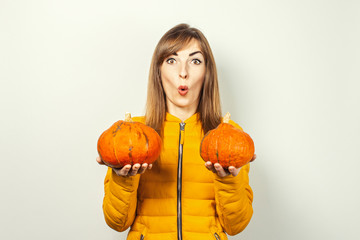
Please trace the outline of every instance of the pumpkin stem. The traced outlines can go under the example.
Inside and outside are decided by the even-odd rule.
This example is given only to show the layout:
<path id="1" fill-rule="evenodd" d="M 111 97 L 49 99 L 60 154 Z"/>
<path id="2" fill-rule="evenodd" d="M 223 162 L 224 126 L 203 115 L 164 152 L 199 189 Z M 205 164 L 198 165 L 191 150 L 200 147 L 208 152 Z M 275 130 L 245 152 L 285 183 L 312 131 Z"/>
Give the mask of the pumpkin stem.
<path id="1" fill-rule="evenodd" d="M 231 114 L 228 112 L 227 112 L 223 119 L 223 123 L 229 123 L 230 118 Z"/>
<path id="2" fill-rule="evenodd" d="M 131 118 L 131 113 L 130 112 L 126 112 L 125 115 L 125 121 L 128 122 L 133 122 Z"/>

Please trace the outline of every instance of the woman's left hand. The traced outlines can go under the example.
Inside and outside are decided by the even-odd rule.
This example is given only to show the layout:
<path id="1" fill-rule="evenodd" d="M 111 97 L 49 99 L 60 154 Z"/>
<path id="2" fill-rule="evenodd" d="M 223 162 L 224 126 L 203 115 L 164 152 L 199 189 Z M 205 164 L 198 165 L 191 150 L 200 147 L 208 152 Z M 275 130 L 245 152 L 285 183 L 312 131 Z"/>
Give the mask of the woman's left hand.
<path id="1" fill-rule="evenodd" d="M 233 166 L 229 166 L 228 169 L 225 169 L 218 163 L 213 164 L 209 161 L 208 160 L 205 164 L 206 168 L 211 171 L 215 173 L 217 173 L 217 175 L 221 177 L 225 177 L 231 174 L 234 176 L 237 176 L 240 171 L 241 167 L 240 168 L 236 168 Z M 254 154 L 253 158 L 249 161 L 251 162 L 255 160 L 256 158 L 256 154 Z"/>

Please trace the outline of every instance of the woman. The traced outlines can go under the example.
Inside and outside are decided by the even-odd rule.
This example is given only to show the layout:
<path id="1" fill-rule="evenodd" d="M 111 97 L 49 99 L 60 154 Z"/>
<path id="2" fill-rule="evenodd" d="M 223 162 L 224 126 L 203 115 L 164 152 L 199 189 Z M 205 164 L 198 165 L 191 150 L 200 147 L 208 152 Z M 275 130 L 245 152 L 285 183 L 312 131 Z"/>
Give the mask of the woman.
<path id="1" fill-rule="evenodd" d="M 253 212 L 252 207 L 253 194 L 248 181 L 249 164 L 237 169 L 231 165 L 226 171 L 217 163 L 213 165 L 209 162 L 204 163 L 199 154 L 200 141 L 206 132 L 217 127 L 221 120 L 221 111 L 216 68 L 214 59 L 208 42 L 203 34 L 197 28 L 191 28 L 186 24 L 179 24 L 168 31 L 160 40 L 156 48 L 152 59 L 149 77 L 146 111 L 145 117 L 137 117 L 132 119 L 146 124 L 159 132 L 163 140 L 163 147 L 159 159 L 152 165 L 143 164 L 127 165 L 120 169 L 113 169 L 109 167 L 105 180 L 105 195 L 103 203 L 103 209 L 106 222 L 112 228 L 118 231 L 123 231 L 131 226 L 127 239 L 193 239 L 197 240 L 208 239 L 228 239 L 226 234 L 235 235 L 242 231 L 250 221 Z M 97 162 L 104 165 L 99 156 Z M 235 122 L 231 121 L 234 126 L 240 128 Z"/>

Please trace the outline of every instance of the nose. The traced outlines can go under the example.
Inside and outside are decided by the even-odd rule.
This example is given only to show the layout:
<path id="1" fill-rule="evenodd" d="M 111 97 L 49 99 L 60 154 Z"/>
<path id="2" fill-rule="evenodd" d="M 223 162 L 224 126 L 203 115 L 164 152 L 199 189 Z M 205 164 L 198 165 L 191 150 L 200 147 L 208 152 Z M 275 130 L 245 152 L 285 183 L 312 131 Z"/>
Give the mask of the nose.
<path id="1" fill-rule="evenodd" d="M 188 77 L 188 73 L 186 64 L 181 64 L 180 68 L 180 72 L 179 74 L 180 78 L 187 79 Z"/>

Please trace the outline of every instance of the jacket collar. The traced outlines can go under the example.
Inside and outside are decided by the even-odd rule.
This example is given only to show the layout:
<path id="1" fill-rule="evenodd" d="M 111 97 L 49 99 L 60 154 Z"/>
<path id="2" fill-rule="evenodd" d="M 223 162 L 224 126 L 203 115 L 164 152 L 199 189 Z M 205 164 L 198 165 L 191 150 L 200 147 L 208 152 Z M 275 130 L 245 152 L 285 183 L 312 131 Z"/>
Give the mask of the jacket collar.
<path id="1" fill-rule="evenodd" d="M 165 120 L 169 122 L 174 122 L 181 123 L 182 121 L 182 120 L 175 116 L 167 112 L 166 111 L 166 116 Z M 198 112 L 194 114 L 183 122 L 187 123 L 194 123 L 198 121 L 199 119 L 199 114 Z"/>

